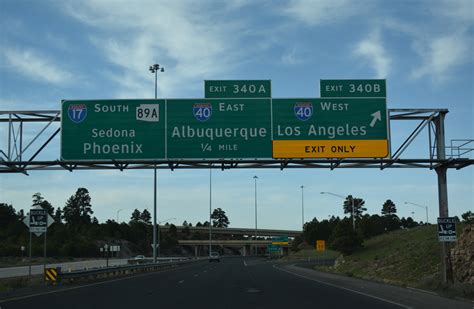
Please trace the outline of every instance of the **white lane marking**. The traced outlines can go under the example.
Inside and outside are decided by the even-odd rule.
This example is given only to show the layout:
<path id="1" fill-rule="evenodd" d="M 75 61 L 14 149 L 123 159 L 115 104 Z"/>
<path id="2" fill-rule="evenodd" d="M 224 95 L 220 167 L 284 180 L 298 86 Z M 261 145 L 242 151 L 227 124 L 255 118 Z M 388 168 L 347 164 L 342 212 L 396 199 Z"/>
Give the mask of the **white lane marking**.
<path id="1" fill-rule="evenodd" d="M 178 283 L 182 284 L 184 281 L 185 280 L 180 280 L 182 281 L 178 281 Z"/>
<path id="2" fill-rule="evenodd" d="M 245 260 L 244 261 L 243 263 L 245 264 L 243 265 L 247 267 L 248 266 Z"/>
<path id="3" fill-rule="evenodd" d="M 390 303 L 407 309 L 411 309 L 413 308 L 393 301 L 389 300 L 376 296 L 368 294 L 355 290 L 348 288 L 337 286 L 337 285 L 322 281 L 292 272 L 288 270 L 281 268 L 275 266 L 277 265 L 273 265 L 273 268 L 283 271 L 296 276 L 300 277 L 326 285 L 337 288 L 349 291 L 358 294 L 366 296 L 375 299 L 385 302 Z"/>
<path id="4" fill-rule="evenodd" d="M 111 280 L 84 285 L 69 288 L 65 288 L 60 290 L 56 290 L 34 294 L 23 296 L 0 300 L 0 303 L 5 303 L 7 302 L 20 300 L 40 296 L 51 294 L 73 290 L 88 287 L 100 285 L 110 283 L 138 278 L 151 275 L 155 275 L 160 273 L 169 272 L 177 269 L 168 269 L 166 270 L 161 270 L 157 272 L 154 272 L 137 275 Z M 183 269 L 194 266 L 196 266 L 192 264 L 188 266 L 183 266 L 178 269 Z"/>
<path id="5" fill-rule="evenodd" d="M 199 275 L 198 274 L 194 274 L 194 277 L 198 277 Z"/>
<path id="6" fill-rule="evenodd" d="M 423 293 L 432 294 L 430 295 L 440 296 L 437 293 L 430 291 L 425 290 L 412 287 L 407 287 L 407 289 L 409 289 Z"/>
<path id="7" fill-rule="evenodd" d="M 202 271 L 205 273 L 208 271 L 206 270 Z"/>

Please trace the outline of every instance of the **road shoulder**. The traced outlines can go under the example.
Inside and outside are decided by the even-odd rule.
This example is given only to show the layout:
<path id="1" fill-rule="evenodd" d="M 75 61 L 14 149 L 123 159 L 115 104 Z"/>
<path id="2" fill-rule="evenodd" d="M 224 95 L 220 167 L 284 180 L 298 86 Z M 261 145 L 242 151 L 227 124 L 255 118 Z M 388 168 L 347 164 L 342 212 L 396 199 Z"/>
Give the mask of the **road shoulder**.
<path id="1" fill-rule="evenodd" d="M 449 308 L 470 309 L 474 308 L 474 302 L 467 302 L 456 300 L 446 298 L 419 290 L 409 289 L 361 279 L 353 278 L 331 273 L 327 273 L 297 266 L 293 264 L 275 264 L 274 268 L 278 269 L 309 280 L 347 290 L 374 298 L 383 300 L 409 308 L 427 308 L 438 309 Z"/>

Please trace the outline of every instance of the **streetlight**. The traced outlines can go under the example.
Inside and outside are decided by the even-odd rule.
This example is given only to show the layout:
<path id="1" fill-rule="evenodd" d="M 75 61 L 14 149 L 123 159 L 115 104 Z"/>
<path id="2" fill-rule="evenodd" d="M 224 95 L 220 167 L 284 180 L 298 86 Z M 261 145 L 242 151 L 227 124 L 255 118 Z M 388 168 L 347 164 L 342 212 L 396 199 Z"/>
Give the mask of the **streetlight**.
<path id="1" fill-rule="evenodd" d="M 305 186 L 301 185 L 301 191 L 302 197 L 301 195 L 302 211 L 302 230 L 304 230 L 304 187 Z"/>
<path id="2" fill-rule="evenodd" d="M 255 190 L 255 241 L 257 241 L 257 181 L 258 177 L 256 176 L 254 176 Z M 255 252 L 257 255 L 257 246 L 254 248 L 256 248 Z"/>
<path id="3" fill-rule="evenodd" d="M 425 208 L 426 212 L 426 223 L 429 224 L 428 221 L 428 206 L 418 204 L 411 202 L 406 202 L 408 201 L 404 202 L 404 204 L 409 204 L 423 208 Z"/>
<path id="4" fill-rule="evenodd" d="M 154 64 L 149 67 L 150 72 L 154 74 L 155 76 L 155 99 L 157 99 L 157 73 L 160 72 L 164 72 L 164 68 L 162 66 L 161 68 L 159 64 Z"/>
<path id="5" fill-rule="evenodd" d="M 352 206 L 352 217 L 353 229 L 355 232 L 355 224 L 354 207 L 354 199 L 352 196 L 351 200 Z M 329 192 L 319 192 L 322 194 L 329 194 L 334 196 L 339 197 L 345 200 L 346 198 L 346 197 L 341 195 Z"/>
<path id="6" fill-rule="evenodd" d="M 117 223 L 119 223 L 119 213 L 124 209 L 120 209 L 118 210 L 117 211 L 117 216 L 116 214 L 117 218 Z"/>
<path id="7" fill-rule="evenodd" d="M 153 223 L 153 262 L 156 263 L 157 259 L 156 251 L 157 241 L 156 243 L 157 237 L 157 226 L 156 222 L 157 212 L 157 176 L 156 163 L 154 166 L 154 202 Z M 150 72 L 155 75 L 155 99 L 157 99 L 157 75 L 158 71 L 163 72 L 164 72 L 164 68 L 162 66 L 161 69 L 159 64 L 154 64 L 149 67 Z"/>

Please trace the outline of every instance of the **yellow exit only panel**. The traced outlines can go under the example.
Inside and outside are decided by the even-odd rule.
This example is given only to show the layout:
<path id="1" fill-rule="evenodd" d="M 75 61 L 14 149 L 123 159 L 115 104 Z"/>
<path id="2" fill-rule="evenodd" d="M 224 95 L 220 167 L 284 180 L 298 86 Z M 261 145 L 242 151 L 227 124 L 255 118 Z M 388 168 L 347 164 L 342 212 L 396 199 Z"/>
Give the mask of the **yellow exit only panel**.
<path id="1" fill-rule="evenodd" d="M 274 140 L 272 152 L 273 154 L 273 158 L 385 158 L 389 155 L 388 140 Z"/>

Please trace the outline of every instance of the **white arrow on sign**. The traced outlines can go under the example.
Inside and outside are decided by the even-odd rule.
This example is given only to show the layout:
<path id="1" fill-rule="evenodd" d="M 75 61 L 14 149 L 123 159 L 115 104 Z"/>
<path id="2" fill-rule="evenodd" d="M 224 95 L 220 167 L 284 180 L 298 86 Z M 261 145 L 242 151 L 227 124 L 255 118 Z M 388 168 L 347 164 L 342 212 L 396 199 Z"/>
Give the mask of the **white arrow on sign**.
<path id="1" fill-rule="evenodd" d="M 370 115 L 373 117 L 373 118 L 370 124 L 370 127 L 374 127 L 375 124 L 377 120 L 381 121 L 381 113 L 382 112 L 378 111 Z"/>

